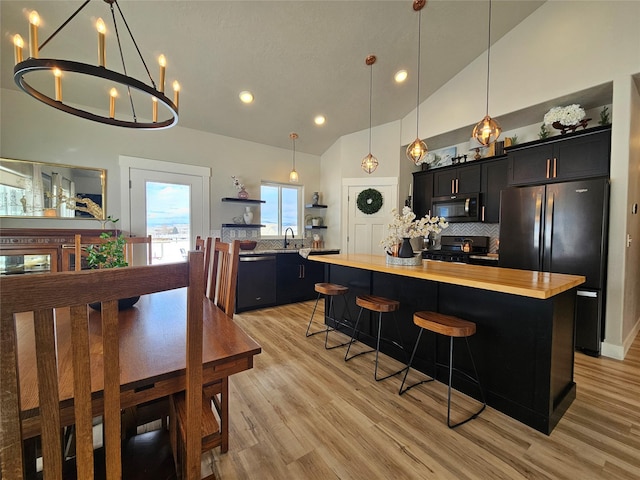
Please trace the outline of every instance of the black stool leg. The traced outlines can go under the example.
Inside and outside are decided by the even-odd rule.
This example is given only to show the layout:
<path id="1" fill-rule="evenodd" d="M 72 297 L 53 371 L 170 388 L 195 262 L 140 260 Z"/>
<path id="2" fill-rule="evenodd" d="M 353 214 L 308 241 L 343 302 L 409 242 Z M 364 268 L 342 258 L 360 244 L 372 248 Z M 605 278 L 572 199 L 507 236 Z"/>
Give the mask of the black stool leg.
<path id="1" fill-rule="evenodd" d="M 454 369 L 453 364 L 453 347 L 454 337 L 450 337 L 449 369 L 448 401 L 447 420 L 447 424 L 449 428 L 455 428 L 466 423 L 475 418 L 486 408 L 486 401 L 473 358 L 468 342 L 468 338 L 465 336 L 467 347 L 471 360 L 475 376 L 474 378 L 464 372 L 458 371 L 478 385 L 481 394 L 482 402 L 482 407 L 475 413 L 466 419 L 462 421 L 452 425 L 450 421 L 452 378 L 452 374 Z"/>
<path id="2" fill-rule="evenodd" d="M 318 294 L 308 325 L 305 336 L 307 337 L 315 335 L 321 333 L 325 333 L 326 329 L 311 333 L 309 333 L 317 307 L 319 301 L 322 294 L 318 292 Z"/>
<path id="3" fill-rule="evenodd" d="M 357 341 L 356 336 L 359 332 L 358 327 L 363 309 L 361 306 L 355 325 L 354 324 L 353 331 L 351 339 L 348 343 L 348 347 L 345 356 L 345 362 L 357 356 L 374 351 L 373 349 L 364 351 L 348 357 L 351 345 L 356 341 Z"/>
<path id="4" fill-rule="evenodd" d="M 395 372 L 380 378 L 377 377 L 379 351 L 381 335 L 382 316 L 382 312 L 379 312 L 378 321 L 378 330 L 376 348 L 376 353 L 374 375 L 374 379 L 377 381 L 381 381 L 396 375 L 408 369 L 408 365 Z M 398 346 L 404 350 L 404 346 L 396 343 Z M 401 336 L 399 336 L 400 343 L 402 341 Z M 395 311 L 394 313 L 394 321 L 395 319 Z M 396 342 L 391 341 L 391 344 Z M 398 334 L 400 333 L 398 328 Z M 397 322 L 395 322 L 397 327 Z M 387 341 L 390 341 L 388 338 Z"/>
<path id="5" fill-rule="evenodd" d="M 424 329 L 421 328 L 417 338 L 408 364 L 405 373 L 402 383 L 399 390 L 399 395 L 401 395 L 410 389 L 421 384 L 430 382 L 434 380 L 434 378 L 430 378 L 416 383 L 412 385 L 408 386 L 403 390 L 404 385 L 413 362 Z"/>
<path id="6" fill-rule="evenodd" d="M 325 342 L 325 349 L 329 350 L 347 345 L 349 341 L 329 347 L 328 344 L 328 333 L 331 331 L 339 331 L 339 326 L 349 326 L 345 321 L 347 315 L 351 326 L 353 323 L 348 306 L 346 295 L 341 295 L 344 301 L 345 307 L 345 313 L 343 313 L 341 321 L 335 318 L 335 310 L 333 304 L 333 298 L 331 299 L 330 308 L 329 314 L 331 315 L 333 311 L 333 316 L 327 317 L 331 319 L 335 322 L 335 327 L 330 329 L 326 329 Z"/>

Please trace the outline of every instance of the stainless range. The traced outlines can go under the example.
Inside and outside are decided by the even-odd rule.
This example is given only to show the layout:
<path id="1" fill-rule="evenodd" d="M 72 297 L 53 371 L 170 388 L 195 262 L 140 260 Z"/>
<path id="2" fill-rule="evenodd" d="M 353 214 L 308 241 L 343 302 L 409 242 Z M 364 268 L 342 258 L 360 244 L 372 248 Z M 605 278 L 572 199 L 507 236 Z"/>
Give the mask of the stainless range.
<path id="1" fill-rule="evenodd" d="M 442 235 L 440 238 L 440 248 L 425 250 L 422 253 L 422 258 L 427 259 L 454 262 L 469 263 L 469 257 L 472 255 L 486 255 L 489 251 L 489 247 L 490 237 L 484 236 L 452 236 Z"/>

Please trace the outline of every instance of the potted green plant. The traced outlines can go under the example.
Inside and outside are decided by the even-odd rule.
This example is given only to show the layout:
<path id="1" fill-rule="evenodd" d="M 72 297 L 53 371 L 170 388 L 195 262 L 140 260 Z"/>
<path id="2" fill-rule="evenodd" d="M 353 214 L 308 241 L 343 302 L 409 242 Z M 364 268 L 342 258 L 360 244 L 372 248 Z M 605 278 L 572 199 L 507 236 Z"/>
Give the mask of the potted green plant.
<path id="1" fill-rule="evenodd" d="M 101 232 L 100 237 L 103 241 L 102 243 L 87 246 L 87 262 L 91 269 L 117 268 L 129 266 L 125 256 L 125 250 L 126 240 L 123 234 L 118 232 L 116 227 L 114 236 L 109 232 Z M 118 305 L 120 310 L 131 307 L 138 301 L 140 296 L 120 299 Z M 115 228 L 119 219 L 114 219 L 109 215 L 106 221 L 113 224 Z M 100 310 L 100 303 L 90 304 L 93 309 Z"/>

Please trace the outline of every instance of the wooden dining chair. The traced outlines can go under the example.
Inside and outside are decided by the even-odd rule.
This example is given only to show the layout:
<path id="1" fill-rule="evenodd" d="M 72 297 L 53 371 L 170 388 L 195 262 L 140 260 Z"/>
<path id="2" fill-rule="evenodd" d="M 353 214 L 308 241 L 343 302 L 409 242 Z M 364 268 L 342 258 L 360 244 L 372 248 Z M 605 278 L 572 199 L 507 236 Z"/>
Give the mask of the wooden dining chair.
<path id="1" fill-rule="evenodd" d="M 29 329 L 34 332 L 37 376 L 37 398 L 41 399 L 36 414 L 40 426 L 44 480 L 68 478 L 117 480 L 123 478 L 175 478 L 176 472 L 169 433 L 162 429 L 138 435 L 121 443 L 121 422 L 118 299 L 187 287 L 186 332 L 185 414 L 182 428 L 187 432 L 199 432 L 202 406 L 203 252 L 190 252 L 188 263 L 43 274 L 0 277 L 0 427 L 0 479 L 22 480 L 35 462 L 35 458 L 28 458 L 23 447 L 20 380 L 17 359 L 17 332 Z M 75 459 L 66 461 L 62 443 L 61 403 L 59 386 L 73 380 L 73 419 L 77 438 Z M 190 480 L 201 479 L 201 443 L 198 435 L 186 435 L 183 444 L 182 478 Z M 63 354 L 57 349 L 55 309 L 69 309 L 71 325 L 71 350 L 63 363 L 59 356 Z M 89 309 L 87 303 L 100 302 L 102 352 L 90 351 Z M 103 415 L 104 448 L 93 451 L 92 418 L 97 411 Z M 95 389 L 96 368 L 103 380 L 104 390 L 92 394 L 92 383 Z M 16 313 L 31 312 L 21 315 L 17 321 Z"/>
<path id="2" fill-rule="evenodd" d="M 206 296 L 209 297 L 209 273 L 211 269 L 212 238 L 208 237 L 205 239 L 200 236 L 196 236 L 195 247 L 197 251 L 204 250 L 204 291 Z"/>
<path id="3" fill-rule="evenodd" d="M 209 250 L 212 251 L 211 268 L 209 275 L 209 298 L 230 317 L 233 317 L 235 306 L 235 294 L 240 251 L 238 239 L 229 244 L 221 241 L 216 237 L 211 250 L 211 238 L 208 238 Z M 221 453 L 227 452 L 229 443 L 229 425 L 228 400 L 229 392 L 228 377 L 203 386 L 202 399 L 202 452 L 206 452 L 219 446 Z M 179 428 L 182 424 L 184 408 L 183 407 L 184 400 L 181 394 L 173 397 Z M 182 436 L 186 433 L 183 429 L 179 429 Z"/>
<path id="4" fill-rule="evenodd" d="M 74 237 L 74 244 L 63 244 L 62 247 L 61 271 L 80 271 L 82 268 L 82 258 L 87 256 L 87 246 L 103 243 L 105 240 L 97 236 L 83 236 L 77 233 Z"/>
<path id="5" fill-rule="evenodd" d="M 152 264 L 152 258 L 153 254 L 152 249 L 152 235 L 146 235 L 148 236 L 134 237 L 125 237 L 125 258 L 130 266 L 135 265 L 144 260 L 143 264 L 150 265 Z M 143 258 L 142 254 L 138 256 L 135 247 L 138 245 L 144 245 L 145 249 L 145 254 Z"/>

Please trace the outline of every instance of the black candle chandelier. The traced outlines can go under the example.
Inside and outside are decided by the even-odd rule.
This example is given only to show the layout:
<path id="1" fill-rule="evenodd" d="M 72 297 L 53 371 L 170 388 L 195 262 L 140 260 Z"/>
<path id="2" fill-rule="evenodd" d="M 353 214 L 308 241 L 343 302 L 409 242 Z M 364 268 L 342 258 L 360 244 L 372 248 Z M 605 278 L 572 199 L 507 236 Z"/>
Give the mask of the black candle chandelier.
<path id="1" fill-rule="evenodd" d="M 159 58 L 160 71 L 159 82 L 157 86 L 152 77 L 146 63 L 121 10 L 117 0 L 103 0 L 109 7 L 123 72 L 123 74 L 106 68 L 106 59 L 105 36 L 107 28 L 101 17 L 95 22 L 98 35 L 98 64 L 94 65 L 68 60 L 49 58 L 40 58 L 40 52 L 57 34 L 61 32 L 91 0 L 87 0 L 46 40 L 38 46 L 38 28 L 40 20 L 37 12 L 31 11 L 29 18 L 29 57 L 23 61 L 23 52 L 24 42 L 19 34 L 13 36 L 15 53 L 14 81 L 22 90 L 43 103 L 62 111 L 92 121 L 122 127 L 144 129 L 160 129 L 172 127 L 178 123 L 178 109 L 180 85 L 177 81 L 173 82 L 174 96 L 173 101 L 166 96 L 164 91 L 166 60 L 162 54 Z M 90 112 L 77 105 L 64 102 L 62 92 L 63 78 L 66 74 L 79 74 L 82 78 L 93 77 L 111 86 L 109 92 L 97 93 L 104 95 L 104 106 L 109 102 L 109 116 Z M 116 8 L 123 24 L 131 39 L 150 81 L 150 85 L 128 75 L 121 44 L 120 32 L 116 20 Z M 123 87 L 127 94 L 131 110 L 130 117 L 116 115 L 115 104 L 118 95 L 117 86 Z M 148 102 L 146 107 L 151 111 L 151 115 L 145 115 L 146 120 L 139 120 L 132 91 L 141 92 L 143 98 Z M 41 79 L 37 79 L 38 87 L 33 86 L 31 78 L 39 72 L 49 72 L 53 74 L 54 95 L 49 94 Z M 158 103 L 166 108 L 169 117 L 158 120 Z"/>

